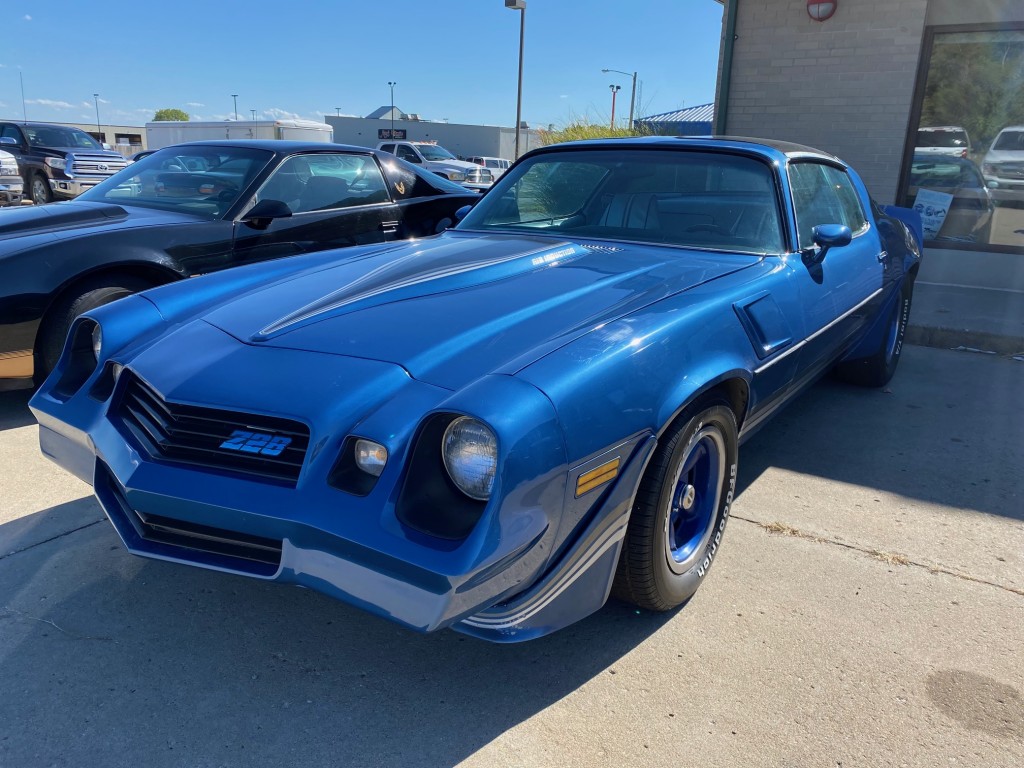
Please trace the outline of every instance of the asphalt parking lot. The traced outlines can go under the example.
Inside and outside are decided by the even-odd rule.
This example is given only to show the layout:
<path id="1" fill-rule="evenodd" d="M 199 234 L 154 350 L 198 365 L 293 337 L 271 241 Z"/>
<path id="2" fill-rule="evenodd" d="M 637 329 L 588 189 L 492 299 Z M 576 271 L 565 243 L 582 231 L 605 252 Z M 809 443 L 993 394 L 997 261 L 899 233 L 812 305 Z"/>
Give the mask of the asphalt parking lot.
<path id="1" fill-rule="evenodd" d="M 40 457 L 25 393 L 0 393 L 0 766 L 489 766 L 1024 766 L 1024 362 L 1009 358 L 908 346 L 898 374 L 886 390 L 861 390 L 825 380 L 741 448 L 740 490 L 717 567 L 696 597 L 676 614 L 650 615 L 616 604 L 555 636 L 516 646 L 493 646 L 449 632 L 422 637 L 311 592 L 127 556 L 85 486 Z"/>

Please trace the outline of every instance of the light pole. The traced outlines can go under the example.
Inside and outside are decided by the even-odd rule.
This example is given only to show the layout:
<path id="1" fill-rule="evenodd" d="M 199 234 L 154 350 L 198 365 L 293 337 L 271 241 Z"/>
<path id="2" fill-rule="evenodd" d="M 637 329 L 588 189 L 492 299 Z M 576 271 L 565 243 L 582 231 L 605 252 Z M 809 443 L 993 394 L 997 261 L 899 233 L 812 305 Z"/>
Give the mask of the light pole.
<path id="1" fill-rule="evenodd" d="M 251 118 L 255 123 L 256 117 L 256 110 L 254 109 L 250 109 L 251 114 Z"/>
<path id="2" fill-rule="evenodd" d="M 612 73 L 612 72 L 632 77 L 632 85 L 629 122 L 629 129 L 632 130 L 634 125 L 634 114 L 636 94 L 637 76 L 637 72 L 634 71 L 632 74 L 618 70 L 608 69 L 602 69 L 602 73 Z"/>
<path id="3" fill-rule="evenodd" d="M 616 99 L 617 93 L 622 87 L 618 85 L 609 85 L 612 95 L 611 120 L 611 129 L 614 130 L 615 126 L 615 113 Z"/>
<path id="4" fill-rule="evenodd" d="M 234 101 L 234 118 L 236 122 L 238 119 L 237 100 L 238 94 L 231 94 Z"/>
<path id="5" fill-rule="evenodd" d="M 340 107 L 335 107 L 336 111 L 336 116 L 340 116 Z"/>
<path id="6" fill-rule="evenodd" d="M 394 117 L 394 87 L 397 85 L 397 81 L 389 81 L 388 85 L 390 89 L 391 99 L 391 108 L 390 112 L 391 126 L 391 131 L 390 136 L 391 140 L 395 140 Z"/>
<path id="7" fill-rule="evenodd" d="M 97 131 L 101 136 L 97 138 L 102 142 L 102 132 L 100 124 L 100 119 L 98 105 L 98 93 L 94 93 L 94 102 L 96 113 Z"/>
<path id="8" fill-rule="evenodd" d="M 521 12 L 518 75 L 517 104 L 515 130 L 515 159 L 519 159 L 520 151 L 520 137 L 523 70 L 525 27 L 526 0 L 505 0 L 505 7 L 513 10 L 517 10 Z"/>

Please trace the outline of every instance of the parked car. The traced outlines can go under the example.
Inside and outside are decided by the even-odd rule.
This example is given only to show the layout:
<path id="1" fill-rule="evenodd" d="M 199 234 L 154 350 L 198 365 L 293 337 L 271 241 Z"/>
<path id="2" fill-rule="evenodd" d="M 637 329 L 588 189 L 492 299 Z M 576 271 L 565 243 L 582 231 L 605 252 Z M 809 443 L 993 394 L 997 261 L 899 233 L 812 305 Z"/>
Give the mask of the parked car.
<path id="1" fill-rule="evenodd" d="M 496 181 L 510 166 L 512 161 L 502 158 L 497 157 L 475 156 L 467 158 L 467 161 L 487 168 L 491 173 Z"/>
<path id="2" fill-rule="evenodd" d="M 952 199 L 945 213 L 934 239 L 939 240 L 952 240 L 985 244 L 990 241 L 994 209 L 992 198 L 980 171 L 974 163 L 966 159 L 944 155 L 914 153 L 909 180 L 907 205 L 914 208 L 919 191 L 923 189 L 952 195 Z"/>
<path id="3" fill-rule="evenodd" d="M 476 164 L 458 159 L 449 151 L 433 142 L 403 141 L 385 141 L 378 144 L 378 150 L 392 154 L 408 162 L 426 169 L 449 180 L 478 191 L 484 191 L 493 184 L 493 176 Z"/>
<path id="4" fill-rule="evenodd" d="M 141 556 L 311 587 L 418 630 L 454 629 L 499 643 L 550 633 L 599 609 L 611 591 L 643 608 L 666 611 L 685 602 L 705 579 L 719 552 L 735 491 L 739 444 L 808 384 L 831 368 L 861 385 L 885 385 L 899 361 L 920 254 L 913 211 L 878 209 L 855 173 L 834 156 L 780 142 L 652 137 L 561 144 L 534 150 L 517 163 L 456 227 L 431 240 L 358 249 L 347 260 L 327 252 L 168 285 L 90 312 L 75 321 L 58 366 L 31 401 L 44 453 L 93 486 L 126 549 Z"/>
<path id="5" fill-rule="evenodd" d="M 970 140 L 965 129 L 958 126 L 938 126 L 918 128 L 915 153 L 946 155 L 967 158 L 971 150 Z"/>
<path id="6" fill-rule="evenodd" d="M 71 199 L 124 168 L 129 162 L 120 154 L 107 148 L 83 130 L 69 126 L 40 123 L 25 123 L 0 122 L 0 148 L 16 156 L 25 188 L 34 203 L 39 205 L 51 202 L 56 198 Z"/>
<path id="7" fill-rule="evenodd" d="M 21 202 L 23 195 L 23 183 L 15 156 L 5 151 L 0 151 L 0 206 L 16 205 Z"/>
<path id="8" fill-rule="evenodd" d="M 1024 126 L 1008 126 L 1000 131 L 984 158 L 982 164 L 982 169 L 986 182 L 992 190 L 993 197 L 1001 203 L 1024 205 Z"/>
<path id="9" fill-rule="evenodd" d="M 454 212 L 480 195 L 373 150 L 337 144 L 261 141 L 201 142 L 160 149 L 70 202 L 5 212 L 0 219 L 0 388 L 27 386 L 53 368 L 73 317 L 102 304 L 149 287 L 229 267 L 315 251 L 430 235 L 454 223 Z"/>

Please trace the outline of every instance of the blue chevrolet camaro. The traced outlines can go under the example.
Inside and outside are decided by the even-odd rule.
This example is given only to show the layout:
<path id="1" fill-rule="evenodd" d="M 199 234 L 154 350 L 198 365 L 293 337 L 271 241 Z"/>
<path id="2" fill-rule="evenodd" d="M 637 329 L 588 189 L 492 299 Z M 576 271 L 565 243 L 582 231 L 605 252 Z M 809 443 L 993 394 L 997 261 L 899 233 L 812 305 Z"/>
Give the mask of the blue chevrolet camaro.
<path id="1" fill-rule="evenodd" d="M 692 596 L 715 562 L 734 494 L 739 444 L 794 395 L 828 370 L 870 387 L 888 382 L 899 359 L 921 252 L 915 213 L 875 206 L 857 175 L 836 157 L 798 145 L 742 139 L 658 138 L 569 143 L 535 150 L 516 163 L 452 230 L 428 239 L 329 251 L 232 270 L 147 291 L 94 310 L 76 320 L 55 370 L 32 400 L 44 454 L 95 487 L 96 496 L 128 550 L 138 555 L 313 588 L 418 630 L 452 629 L 498 642 L 528 639 L 557 630 L 601 608 L 611 592 L 649 610 L 673 609 Z"/>

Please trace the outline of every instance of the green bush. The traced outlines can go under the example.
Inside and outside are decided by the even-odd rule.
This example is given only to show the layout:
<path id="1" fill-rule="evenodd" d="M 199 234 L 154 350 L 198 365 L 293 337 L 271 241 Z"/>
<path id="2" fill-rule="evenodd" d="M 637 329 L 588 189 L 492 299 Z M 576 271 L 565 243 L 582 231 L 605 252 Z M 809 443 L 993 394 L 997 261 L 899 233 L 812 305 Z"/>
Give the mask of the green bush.
<path id="1" fill-rule="evenodd" d="M 609 125 L 599 124 L 593 124 L 585 120 L 575 120 L 559 130 L 551 131 L 540 131 L 541 144 L 547 145 L 580 140 L 650 135 L 649 131 L 645 130 L 640 126 L 635 126 L 633 130 L 624 127 L 611 129 Z"/>

